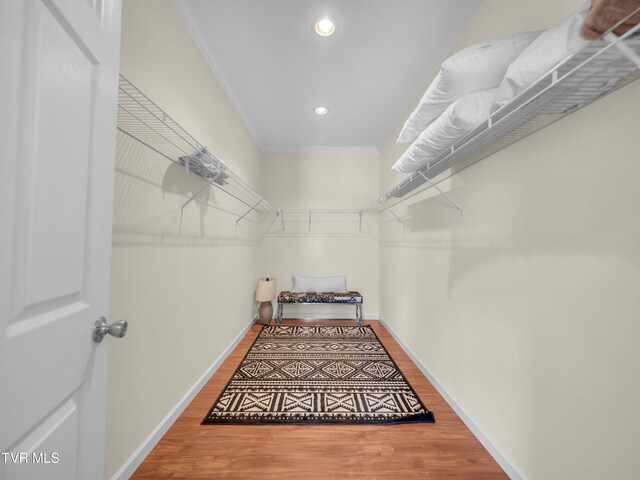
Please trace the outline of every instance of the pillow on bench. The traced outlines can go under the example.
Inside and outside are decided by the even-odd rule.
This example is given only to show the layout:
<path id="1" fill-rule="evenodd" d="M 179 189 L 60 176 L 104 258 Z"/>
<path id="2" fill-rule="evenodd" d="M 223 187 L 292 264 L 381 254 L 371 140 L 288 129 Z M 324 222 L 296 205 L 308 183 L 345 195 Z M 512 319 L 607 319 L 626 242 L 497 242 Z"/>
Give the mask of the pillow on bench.
<path id="1" fill-rule="evenodd" d="M 321 293 L 346 292 L 346 276 L 308 277 L 294 274 L 292 277 L 292 291 L 297 292 L 316 292 Z"/>

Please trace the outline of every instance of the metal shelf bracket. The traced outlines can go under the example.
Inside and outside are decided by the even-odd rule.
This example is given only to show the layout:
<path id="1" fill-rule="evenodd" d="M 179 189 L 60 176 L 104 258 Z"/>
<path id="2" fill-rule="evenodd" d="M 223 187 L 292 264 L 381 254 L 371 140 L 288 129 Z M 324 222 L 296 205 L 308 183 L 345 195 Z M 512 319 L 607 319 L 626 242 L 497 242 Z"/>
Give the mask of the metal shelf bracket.
<path id="1" fill-rule="evenodd" d="M 382 207 L 388 211 L 396 220 L 406 226 L 406 222 L 399 217 L 391 208 L 386 205 L 385 200 L 382 200 L 381 203 Z"/>
<path id="2" fill-rule="evenodd" d="M 434 188 L 442 195 L 446 198 L 451 205 L 458 210 L 461 216 L 463 215 L 463 208 L 456 202 L 445 192 L 435 183 L 429 178 L 421 171 L 418 171 L 419 174 Z"/>
<path id="3" fill-rule="evenodd" d="M 196 196 L 197 197 L 207 189 L 210 185 L 211 184 L 207 183 L 195 193 L 191 196 L 191 198 L 184 203 L 181 208 L 181 209 L 183 213 L 185 207 L 190 203 L 195 200 Z"/>
<path id="4" fill-rule="evenodd" d="M 256 209 L 261 202 L 262 204 L 263 199 L 261 196 L 260 199 L 248 210 L 241 216 L 237 219 L 235 223 L 236 225 L 237 226 L 239 222 L 243 219 L 252 211 Z"/>

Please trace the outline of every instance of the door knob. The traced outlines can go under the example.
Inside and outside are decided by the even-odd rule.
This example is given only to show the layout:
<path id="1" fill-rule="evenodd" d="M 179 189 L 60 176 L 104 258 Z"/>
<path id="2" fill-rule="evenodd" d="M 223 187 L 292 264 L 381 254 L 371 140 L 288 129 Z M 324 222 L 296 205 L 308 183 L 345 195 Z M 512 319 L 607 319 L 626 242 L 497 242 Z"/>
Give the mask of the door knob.
<path id="1" fill-rule="evenodd" d="M 95 321 L 93 335 L 93 339 L 95 343 L 100 343 L 107 334 L 111 335 L 117 338 L 122 338 L 127 334 L 128 325 L 126 320 L 120 320 L 109 324 L 104 317 L 100 317 Z"/>

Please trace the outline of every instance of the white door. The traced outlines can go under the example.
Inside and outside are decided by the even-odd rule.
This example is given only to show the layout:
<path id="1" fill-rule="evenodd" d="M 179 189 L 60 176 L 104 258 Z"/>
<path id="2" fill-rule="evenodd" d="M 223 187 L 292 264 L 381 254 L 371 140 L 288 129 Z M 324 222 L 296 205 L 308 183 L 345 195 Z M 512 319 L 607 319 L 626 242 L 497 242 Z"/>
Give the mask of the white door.
<path id="1" fill-rule="evenodd" d="M 107 316 L 109 285 L 120 16 L 120 0 L 0 0 L 0 454 L 0 479 L 99 479 L 103 477 L 106 391 L 106 341 L 98 345 L 92 341 L 92 326 L 97 316 Z"/>

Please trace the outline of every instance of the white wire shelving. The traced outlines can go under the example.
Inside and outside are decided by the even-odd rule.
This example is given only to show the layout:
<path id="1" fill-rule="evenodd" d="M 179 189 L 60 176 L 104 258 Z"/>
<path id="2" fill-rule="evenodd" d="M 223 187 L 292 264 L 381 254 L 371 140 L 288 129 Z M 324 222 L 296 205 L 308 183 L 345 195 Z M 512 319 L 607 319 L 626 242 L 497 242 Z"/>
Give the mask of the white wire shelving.
<path id="1" fill-rule="evenodd" d="M 272 215 L 270 222 L 260 235 L 264 236 L 280 213 L 251 187 L 176 122 L 132 83 L 120 74 L 119 85 L 117 129 L 145 145 L 149 148 L 173 162 L 183 165 L 187 173 L 191 172 L 202 177 L 206 182 L 200 190 L 196 192 L 182 205 L 182 210 L 210 185 L 224 192 L 245 206 L 237 215 L 236 226 L 253 212 Z"/>
<path id="2" fill-rule="evenodd" d="M 372 234 L 365 222 L 363 211 L 358 209 L 280 209 L 278 219 L 273 225 L 267 236 L 347 236 L 351 237 L 358 236 L 371 236 Z"/>
<path id="3" fill-rule="evenodd" d="M 610 32 L 593 41 L 549 72 L 428 164 L 414 172 L 379 198 L 361 210 L 277 210 L 209 151 L 128 80 L 120 75 L 118 111 L 118 129 L 170 160 L 183 165 L 187 172 L 195 172 L 207 181 L 204 187 L 212 186 L 223 191 L 247 207 L 237 215 L 236 226 L 252 213 L 271 214 L 272 218 L 260 236 L 299 236 L 316 234 L 337 235 L 370 235 L 363 226 L 363 215 L 387 211 L 399 222 L 404 221 L 390 208 L 432 187 L 441 194 L 462 214 L 463 208 L 437 184 L 479 161 L 640 78 L 640 25 L 637 25 L 619 38 Z M 318 227 L 329 224 L 346 226 L 327 230 Z M 183 204 L 183 209 L 202 192 L 198 191 Z"/>
<path id="4" fill-rule="evenodd" d="M 364 208 L 363 212 L 378 212 L 387 211 L 398 220 L 403 221 L 390 208 L 434 186 L 462 214 L 462 207 L 436 185 L 479 161 L 593 102 L 598 99 L 640 78 L 640 24 L 625 34 L 619 37 L 610 32 L 589 44 L 556 67 L 466 135 L 428 164 L 413 173 L 374 202 Z"/>

